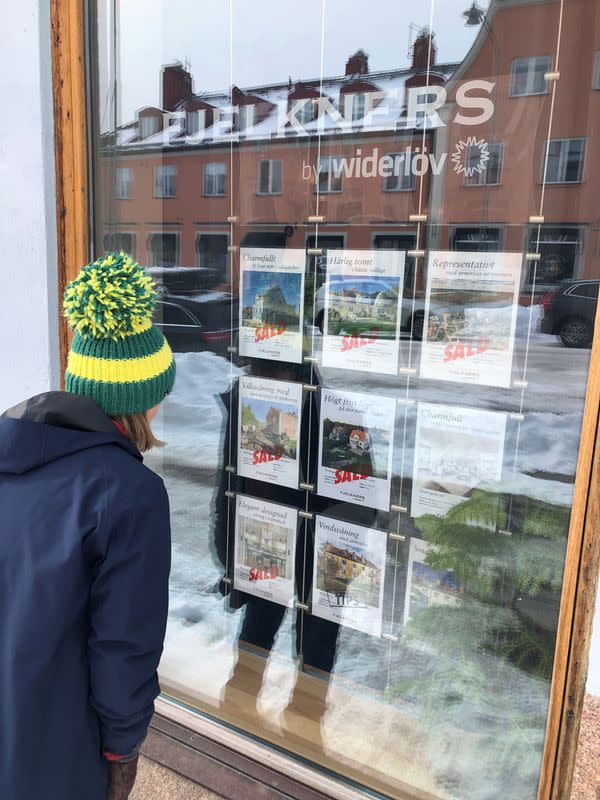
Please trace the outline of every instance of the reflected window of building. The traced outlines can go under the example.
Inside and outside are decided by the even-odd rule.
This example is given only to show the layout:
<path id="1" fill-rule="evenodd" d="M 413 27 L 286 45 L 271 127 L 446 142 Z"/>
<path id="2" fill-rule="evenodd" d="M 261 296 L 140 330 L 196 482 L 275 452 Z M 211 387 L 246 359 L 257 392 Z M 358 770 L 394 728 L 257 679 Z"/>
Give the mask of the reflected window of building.
<path id="1" fill-rule="evenodd" d="M 227 250 L 229 239 L 228 234 L 212 233 L 202 233 L 197 236 L 196 242 L 197 256 L 197 263 L 199 267 L 209 268 L 215 271 L 217 279 L 225 282 L 228 278 L 228 267 Z"/>
<path id="2" fill-rule="evenodd" d="M 115 194 L 117 200 L 132 199 L 133 181 L 133 169 L 128 167 L 117 167 L 115 171 Z"/>
<path id="3" fill-rule="evenodd" d="M 343 180 L 342 176 L 343 162 L 341 156 L 322 156 L 318 162 L 318 188 L 320 193 L 328 193 L 341 192 L 343 188 Z"/>
<path id="4" fill-rule="evenodd" d="M 293 113 L 298 122 L 302 124 L 306 124 L 314 120 L 316 106 L 312 98 L 297 100 L 293 106 Z"/>
<path id="5" fill-rule="evenodd" d="M 344 116 L 346 120 L 358 121 L 364 118 L 366 111 L 366 101 L 367 95 L 363 92 L 358 93 L 348 94 L 344 96 Z"/>
<path id="6" fill-rule="evenodd" d="M 435 102 L 438 96 L 436 92 L 426 92 L 417 94 L 417 109 L 415 118 L 417 121 L 425 119 L 427 107 L 431 107 Z"/>
<path id="7" fill-rule="evenodd" d="M 277 159 L 263 159 L 258 161 L 258 181 L 257 190 L 258 194 L 279 194 L 282 190 L 282 161 Z"/>
<path id="8" fill-rule="evenodd" d="M 327 250 L 336 250 L 343 249 L 345 245 L 345 239 L 344 235 L 327 234 L 318 236 L 312 235 L 307 235 L 306 240 L 306 248 L 311 250 L 317 248 L 321 249 L 323 253 L 317 256 L 313 255 L 309 256 L 309 262 L 306 271 L 310 274 L 314 272 L 316 258 L 316 266 L 317 274 L 324 281 L 326 271 L 327 255 Z"/>
<path id="9" fill-rule="evenodd" d="M 205 111 L 203 110 L 187 111 L 187 130 L 189 135 L 193 135 L 196 134 L 205 127 Z"/>
<path id="10" fill-rule="evenodd" d="M 527 275 L 527 284 L 532 285 L 535 276 L 535 283 L 544 287 L 555 285 L 563 281 L 578 277 L 578 269 L 582 240 L 581 230 L 576 227 L 557 227 L 541 225 L 543 226 L 533 226 L 530 230 L 528 240 L 528 251 L 540 254 L 540 258 L 534 271 L 536 261 L 532 262 Z"/>
<path id="11" fill-rule="evenodd" d="M 411 251 L 415 249 L 416 243 L 416 235 L 411 233 L 388 234 L 373 234 L 373 248 L 404 251 Z M 415 260 L 413 256 L 405 256 L 404 277 L 404 296 L 410 295 L 413 292 L 415 267 Z"/>
<path id="12" fill-rule="evenodd" d="M 177 167 L 174 165 L 162 165 L 154 168 L 154 197 L 159 198 L 172 198 L 176 197 L 176 185 Z"/>
<path id="13" fill-rule="evenodd" d="M 600 50 L 596 52 L 594 61 L 593 90 L 600 90 Z"/>
<path id="14" fill-rule="evenodd" d="M 141 139 L 145 139 L 157 133 L 159 129 L 159 118 L 155 115 L 139 116 L 139 135 Z"/>
<path id="15" fill-rule="evenodd" d="M 240 105 L 237 112 L 237 127 L 239 131 L 242 131 L 253 126 L 255 124 L 256 114 L 256 106 L 251 104 Z"/>
<path id="16" fill-rule="evenodd" d="M 497 185 L 501 183 L 501 178 L 503 155 L 503 147 L 502 143 L 488 143 L 488 149 L 489 157 L 485 164 L 481 164 L 481 149 L 477 146 L 469 146 L 467 150 L 465 169 L 465 185 L 472 186 Z"/>
<path id="17" fill-rule="evenodd" d="M 163 232 L 159 233 L 153 233 L 149 235 L 148 245 L 150 261 L 150 266 L 174 266 L 178 264 L 179 237 L 177 233 Z"/>
<path id="18" fill-rule="evenodd" d="M 134 233 L 122 232 L 109 232 L 104 235 L 104 250 L 109 251 L 124 252 L 134 258 L 135 258 L 135 249 L 136 237 Z"/>
<path id="19" fill-rule="evenodd" d="M 544 163 L 546 159 L 544 154 L 541 179 L 544 180 L 544 167 L 546 166 L 545 183 L 578 183 L 582 178 L 585 144 L 585 138 L 573 138 L 569 139 L 552 139 L 547 142 L 547 165 Z"/>
<path id="20" fill-rule="evenodd" d="M 544 77 L 547 72 L 551 71 L 552 61 L 550 56 L 535 56 L 537 57 L 519 58 L 514 60 L 512 66 L 512 75 L 511 96 L 526 96 L 544 94 L 548 92 L 548 83 Z"/>
<path id="21" fill-rule="evenodd" d="M 204 164 L 203 192 L 205 196 L 225 196 L 225 191 L 227 170 L 227 166 L 225 162 L 212 162 Z"/>
<path id="22" fill-rule="evenodd" d="M 460 227 L 455 229 L 451 239 L 451 246 L 454 251 L 461 251 L 493 252 L 500 249 L 501 237 L 501 229 L 496 227 Z"/>
<path id="23" fill-rule="evenodd" d="M 386 157 L 393 160 L 393 164 L 389 161 L 384 165 L 388 173 L 391 169 L 391 173 L 385 176 L 383 182 L 384 191 L 389 192 L 410 191 L 414 190 L 416 183 L 416 177 L 412 170 L 413 161 L 416 154 L 412 152 L 408 155 L 405 153 L 389 153 Z"/>

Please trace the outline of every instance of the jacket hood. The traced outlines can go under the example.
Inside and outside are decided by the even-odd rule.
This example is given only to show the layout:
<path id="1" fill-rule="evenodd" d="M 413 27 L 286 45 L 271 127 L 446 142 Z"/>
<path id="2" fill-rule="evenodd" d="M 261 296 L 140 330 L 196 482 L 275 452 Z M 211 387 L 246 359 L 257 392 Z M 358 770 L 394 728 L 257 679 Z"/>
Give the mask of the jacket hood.
<path id="1" fill-rule="evenodd" d="M 92 399 L 66 392 L 48 392 L 28 399 L 8 410 L 0 418 L 0 473 L 22 474 L 68 455 L 102 445 L 111 444 L 117 445 L 142 461 L 140 453 L 118 430 L 112 421 Z"/>

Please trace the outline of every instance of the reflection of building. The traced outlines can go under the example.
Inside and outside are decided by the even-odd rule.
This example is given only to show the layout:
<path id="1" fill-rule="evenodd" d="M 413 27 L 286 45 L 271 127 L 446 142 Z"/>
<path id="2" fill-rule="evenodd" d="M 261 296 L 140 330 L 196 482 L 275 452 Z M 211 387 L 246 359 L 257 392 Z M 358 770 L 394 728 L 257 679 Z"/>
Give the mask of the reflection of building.
<path id="1" fill-rule="evenodd" d="M 460 64 L 436 64 L 436 46 L 424 31 L 414 43 L 412 64 L 406 69 L 372 73 L 367 55 L 360 50 L 348 59 L 343 77 L 273 84 L 244 90 L 233 86 L 231 93 L 194 92 L 190 73 L 180 64 L 165 66 L 162 75 L 162 108 L 146 107 L 113 135 L 105 134 L 106 153 L 104 177 L 112 191 L 103 191 L 106 244 L 133 252 L 142 263 L 217 266 L 224 284 L 237 281 L 235 269 L 230 279 L 228 246 L 315 247 L 309 216 L 315 213 L 315 188 L 320 188 L 320 248 L 368 248 L 538 251 L 540 260 L 526 261 L 522 287 L 525 294 L 532 288 L 533 265 L 537 264 L 536 295 L 567 277 L 591 277 L 598 274 L 597 219 L 594 176 L 598 174 L 600 151 L 594 140 L 600 127 L 600 71 L 597 60 L 600 33 L 585 21 L 593 0 L 566 3 L 494 0 L 472 48 Z M 492 83 L 493 116 L 476 126 L 463 121 L 477 111 L 459 107 L 460 93 L 471 80 Z M 438 160 L 446 159 L 439 175 L 417 176 L 416 146 L 423 147 Z M 552 72 L 560 8 L 564 38 L 581 41 L 581 48 L 561 48 L 560 77 Z M 422 103 L 435 100 L 438 88 L 447 91 L 447 101 L 436 114 L 426 115 Z M 428 216 L 419 234 L 412 216 L 420 208 Z M 316 163 L 311 141 L 321 133 L 320 160 Z M 539 215 L 543 182 L 545 186 L 541 227 L 529 218 Z M 423 285 L 423 259 L 418 261 L 417 289 Z M 481 140 L 487 144 L 488 160 L 481 166 Z M 458 150 L 460 172 L 453 170 L 452 154 Z M 407 258 L 408 284 L 415 261 Z M 232 212 L 237 224 L 227 224 Z M 485 96 L 469 88 L 470 95 Z"/>
<path id="2" fill-rule="evenodd" d="M 298 418 L 296 413 L 292 412 L 285 412 L 272 406 L 268 411 L 265 418 L 266 424 L 266 428 L 274 434 L 286 436 L 295 440 L 298 428 Z"/>
<path id="3" fill-rule="evenodd" d="M 435 571 L 426 565 L 417 563 L 413 564 L 413 583 L 411 589 L 411 603 L 421 608 L 428 608 L 434 606 L 459 607 L 462 603 L 462 597 L 463 589 L 452 573 Z"/>
<path id="4" fill-rule="evenodd" d="M 360 576 L 362 580 L 368 581 L 371 586 L 380 579 L 381 570 L 363 556 L 353 551 L 339 548 L 328 542 L 324 547 L 325 563 L 325 574 L 329 579 L 352 580 Z"/>

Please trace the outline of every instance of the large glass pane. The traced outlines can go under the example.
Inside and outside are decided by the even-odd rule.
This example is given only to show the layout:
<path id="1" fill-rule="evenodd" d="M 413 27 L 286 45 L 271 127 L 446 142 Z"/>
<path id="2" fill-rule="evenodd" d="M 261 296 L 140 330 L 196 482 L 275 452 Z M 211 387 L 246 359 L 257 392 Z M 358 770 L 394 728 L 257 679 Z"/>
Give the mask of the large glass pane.
<path id="1" fill-rule="evenodd" d="M 92 19 L 94 249 L 124 249 L 150 268 L 159 288 L 156 319 L 175 351 L 179 377 L 156 422 L 166 446 L 146 461 L 163 476 L 171 497 L 174 552 L 170 617 L 160 679 L 165 694 L 380 797 L 493 800 L 502 792 L 515 800 L 533 800 L 537 793 L 545 739 L 564 562 L 600 278 L 595 182 L 598 176 L 597 31 L 599 10 L 592 0 L 476 4 L 427 2 L 409 10 L 388 0 L 306 0 L 301 13 L 291 0 L 258 4 L 150 0 L 144 10 L 144 38 L 139 36 L 139 6 L 131 0 L 101 0 Z"/>

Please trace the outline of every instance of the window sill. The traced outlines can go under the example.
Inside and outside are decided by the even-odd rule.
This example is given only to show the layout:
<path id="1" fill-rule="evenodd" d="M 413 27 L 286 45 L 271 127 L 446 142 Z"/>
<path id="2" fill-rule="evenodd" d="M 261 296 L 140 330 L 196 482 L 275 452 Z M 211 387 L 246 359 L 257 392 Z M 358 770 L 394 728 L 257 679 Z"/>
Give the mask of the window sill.
<path id="1" fill-rule="evenodd" d="M 157 710 L 142 748 L 143 755 L 230 800 L 259 795 L 266 800 L 362 800 L 365 795 L 329 776 L 221 724 L 166 699 L 159 698 L 156 703 Z"/>

